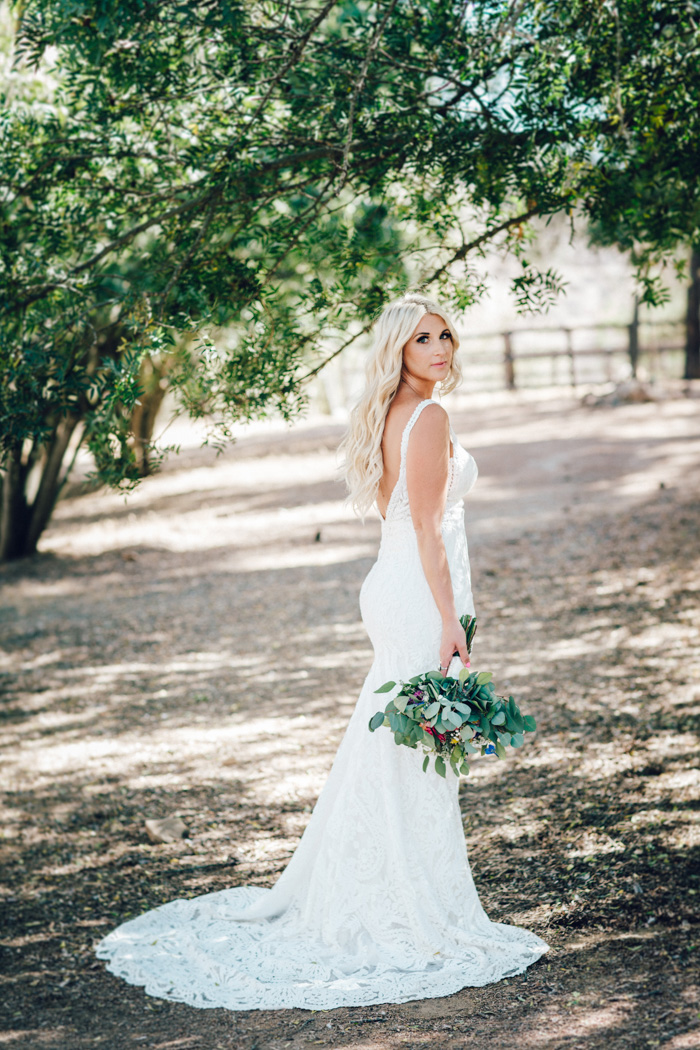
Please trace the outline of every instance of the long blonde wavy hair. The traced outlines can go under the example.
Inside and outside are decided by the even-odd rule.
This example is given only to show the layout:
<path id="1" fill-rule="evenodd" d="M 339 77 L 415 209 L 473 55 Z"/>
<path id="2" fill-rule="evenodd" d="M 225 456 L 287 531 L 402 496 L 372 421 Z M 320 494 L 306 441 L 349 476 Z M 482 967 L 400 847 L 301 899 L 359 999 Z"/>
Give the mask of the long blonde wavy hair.
<path id="1" fill-rule="evenodd" d="M 347 501 L 363 519 L 375 500 L 384 469 L 381 445 L 386 417 L 402 377 L 403 349 L 423 316 L 431 313 L 442 318 L 452 334 L 453 352 L 450 371 L 440 385 L 440 393 L 446 393 L 458 385 L 462 377 L 457 355 L 459 339 L 455 325 L 448 311 L 437 302 L 421 294 L 410 293 L 386 306 L 373 325 L 374 343 L 366 365 L 366 382 L 364 392 L 351 412 L 349 428 L 338 449 L 344 458 L 341 469 L 348 491 Z"/>

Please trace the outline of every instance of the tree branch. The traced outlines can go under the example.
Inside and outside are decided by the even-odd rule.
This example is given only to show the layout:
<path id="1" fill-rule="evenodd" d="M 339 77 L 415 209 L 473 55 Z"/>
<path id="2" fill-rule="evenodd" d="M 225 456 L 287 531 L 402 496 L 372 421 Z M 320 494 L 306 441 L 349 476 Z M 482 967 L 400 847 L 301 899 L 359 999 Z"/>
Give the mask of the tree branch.
<path id="1" fill-rule="evenodd" d="M 343 151 L 343 156 L 340 177 L 340 189 L 347 179 L 349 160 L 357 101 L 364 86 L 370 63 L 375 52 L 387 22 L 398 0 L 391 0 L 382 20 L 376 26 L 357 81 L 352 94 L 348 117 L 346 141 Z"/>
<path id="2" fill-rule="evenodd" d="M 518 225 L 530 219 L 540 211 L 536 205 L 523 213 L 505 221 L 496 226 L 486 230 L 483 234 L 469 242 L 464 242 L 461 247 L 454 252 L 451 258 L 435 270 L 432 274 L 421 281 L 421 285 L 429 285 L 439 278 L 453 263 L 464 259 L 469 252 L 492 239 L 499 233 L 513 226 Z"/>

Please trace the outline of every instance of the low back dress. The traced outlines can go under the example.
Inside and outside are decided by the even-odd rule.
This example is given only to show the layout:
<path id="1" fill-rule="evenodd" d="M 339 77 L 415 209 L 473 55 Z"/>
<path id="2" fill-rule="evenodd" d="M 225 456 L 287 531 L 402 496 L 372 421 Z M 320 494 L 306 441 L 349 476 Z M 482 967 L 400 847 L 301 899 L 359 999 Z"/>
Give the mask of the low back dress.
<path id="1" fill-rule="evenodd" d="M 399 477 L 388 504 L 378 556 L 360 590 L 360 610 L 375 656 L 311 818 L 286 869 L 272 887 L 243 886 L 167 903 L 121 925 L 102 940 L 96 952 L 114 974 L 158 997 L 202 1008 L 224 1007 L 233 1010 L 299 1008 L 313 1009 L 400 1002 L 448 995 L 467 986 L 481 986 L 521 972 L 548 950 L 547 944 L 531 931 L 489 920 L 481 905 L 470 870 L 458 798 L 458 779 L 449 769 L 444 779 L 431 767 L 422 772 L 423 751 L 396 745 L 389 729 L 368 732 L 368 719 L 390 699 L 374 691 L 388 680 L 404 680 L 438 666 L 442 621 L 423 571 L 409 506 L 405 469 L 410 437 L 416 420 L 432 399 L 418 403 L 402 434 Z M 477 479 L 477 466 L 450 428 L 453 449 L 442 529 L 458 615 L 474 614 L 463 500 Z"/>

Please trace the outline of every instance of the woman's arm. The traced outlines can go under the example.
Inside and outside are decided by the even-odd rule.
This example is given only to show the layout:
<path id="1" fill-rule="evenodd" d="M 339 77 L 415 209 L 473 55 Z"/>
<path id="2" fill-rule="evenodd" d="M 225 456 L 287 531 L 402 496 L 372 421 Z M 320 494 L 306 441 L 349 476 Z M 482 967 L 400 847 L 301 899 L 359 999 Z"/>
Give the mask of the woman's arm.
<path id="1" fill-rule="evenodd" d="M 448 413 L 439 405 L 428 405 L 418 418 L 409 437 L 406 465 L 406 478 L 410 510 L 417 538 L 422 567 L 442 620 L 443 629 L 440 650 L 440 662 L 445 671 L 456 651 L 466 666 L 470 663 L 464 630 L 457 615 L 448 562 L 441 530 L 442 519 L 446 503 L 449 474 L 449 453 L 450 439 Z"/>

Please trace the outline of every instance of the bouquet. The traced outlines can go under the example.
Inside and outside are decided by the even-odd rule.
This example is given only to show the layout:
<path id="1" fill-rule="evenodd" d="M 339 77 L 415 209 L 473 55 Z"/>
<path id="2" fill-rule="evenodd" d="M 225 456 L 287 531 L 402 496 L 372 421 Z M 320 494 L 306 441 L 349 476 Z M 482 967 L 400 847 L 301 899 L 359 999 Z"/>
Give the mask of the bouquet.
<path id="1" fill-rule="evenodd" d="M 524 743 L 524 732 L 533 732 L 536 728 L 535 720 L 530 714 L 523 717 L 512 695 L 506 698 L 496 693 L 490 672 L 475 672 L 462 667 L 457 678 L 432 670 L 400 683 L 401 688 L 384 710 L 374 714 L 368 723 L 371 732 L 384 725 L 393 731 L 396 744 L 417 748 L 419 744 L 425 752 L 423 771 L 427 771 L 431 754 L 435 755 L 434 767 L 438 774 L 445 778 L 448 761 L 456 776 L 469 774 L 468 757 L 480 753 L 505 758 L 507 746 L 519 747 Z M 476 628 L 476 618 L 466 615 L 460 621 L 465 630 L 469 653 Z M 398 683 L 390 681 L 378 688 L 375 693 L 385 693 L 394 689 Z"/>

